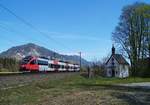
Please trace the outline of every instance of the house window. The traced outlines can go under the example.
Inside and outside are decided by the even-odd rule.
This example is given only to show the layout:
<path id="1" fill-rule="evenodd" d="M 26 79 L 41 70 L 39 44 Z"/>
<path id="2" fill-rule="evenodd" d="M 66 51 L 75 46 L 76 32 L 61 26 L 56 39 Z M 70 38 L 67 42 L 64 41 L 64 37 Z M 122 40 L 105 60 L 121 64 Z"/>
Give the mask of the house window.
<path id="1" fill-rule="evenodd" d="M 112 63 L 114 60 L 114 58 L 112 58 Z"/>
<path id="2" fill-rule="evenodd" d="M 117 74 L 118 74 L 118 71 L 114 72 Z"/>
<path id="3" fill-rule="evenodd" d="M 114 58 L 112 58 L 112 66 L 114 66 Z"/>
<path id="4" fill-rule="evenodd" d="M 111 70 L 109 70 L 109 74 L 111 74 Z"/>
<path id="5" fill-rule="evenodd" d="M 125 65 L 121 66 L 123 67 L 123 70 L 125 70 Z"/>

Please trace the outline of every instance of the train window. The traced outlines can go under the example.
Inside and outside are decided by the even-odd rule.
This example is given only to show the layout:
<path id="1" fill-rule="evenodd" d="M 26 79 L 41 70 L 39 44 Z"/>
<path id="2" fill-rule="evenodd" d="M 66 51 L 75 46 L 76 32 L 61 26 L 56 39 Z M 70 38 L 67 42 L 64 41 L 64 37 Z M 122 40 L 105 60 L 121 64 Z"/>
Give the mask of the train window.
<path id="1" fill-rule="evenodd" d="M 69 66 L 65 66 L 66 69 L 69 69 Z"/>
<path id="2" fill-rule="evenodd" d="M 63 64 L 62 67 L 63 70 L 65 68 Z"/>
<path id="3" fill-rule="evenodd" d="M 53 68 L 52 64 L 47 65 L 50 67 L 48 68 Z"/>
<path id="4" fill-rule="evenodd" d="M 21 64 L 26 64 L 30 61 L 28 60 L 23 60 L 22 59 Z"/>
<path id="5" fill-rule="evenodd" d="M 26 56 L 28 57 L 23 58 L 21 62 L 21 64 L 26 64 L 34 57 L 30 56 Z"/>
<path id="6" fill-rule="evenodd" d="M 29 63 L 32 64 L 36 64 L 35 60 L 33 60 Z"/>
<path id="7" fill-rule="evenodd" d="M 37 63 L 38 61 L 38 65 L 48 65 L 48 61 L 46 61 L 38 60 Z"/>
<path id="8" fill-rule="evenodd" d="M 58 65 L 58 69 L 59 68 L 62 66 Z"/>
<path id="9" fill-rule="evenodd" d="M 54 66 L 55 65 L 51 64 L 51 68 L 54 68 Z"/>
<path id="10" fill-rule="evenodd" d="M 55 63 L 54 68 L 58 68 L 56 69 L 60 68 L 60 65 L 56 65 Z"/>
<path id="11" fill-rule="evenodd" d="M 68 66 L 68 69 L 70 69 L 70 66 Z"/>
<path id="12" fill-rule="evenodd" d="M 57 68 L 58 69 L 62 67 L 62 66 L 55 64 L 50 64 L 49 67 L 52 68 Z"/>
<path id="13" fill-rule="evenodd" d="M 60 68 L 60 65 L 56 66 L 59 68 Z"/>
<path id="14" fill-rule="evenodd" d="M 51 68 L 52 68 L 52 64 L 49 64 L 48 67 Z"/>

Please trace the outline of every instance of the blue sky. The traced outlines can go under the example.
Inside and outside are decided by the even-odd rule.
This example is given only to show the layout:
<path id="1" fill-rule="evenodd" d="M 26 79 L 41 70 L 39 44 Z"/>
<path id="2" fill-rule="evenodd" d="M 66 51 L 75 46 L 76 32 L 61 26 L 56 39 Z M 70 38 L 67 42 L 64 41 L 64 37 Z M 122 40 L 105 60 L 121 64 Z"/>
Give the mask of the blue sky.
<path id="1" fill-rule="evenodd" d="M 29 43 L 34 43 L 47 48 L 63 54 L 77 54 L 80 50 L 83 54 L 83 57 L 87 60 L 91 61 L 96 59 L 99 60 L 106 56 L 110 53 L 112 44 L 111 36 L 113 31 L 115 27 L 119 21 L 119 17 L 121 13 L 121 9 L 126 5 L 131 4 L 137 1 L 142 1 L 150 4 L 150 0 L 0 0 L 0 4 L 4 5 L 11 10 L 16 14 L 32 24 L 41 31 L 47 34 L 47 36 L 41 34 L 32 29 L 20 21 L 15 17 L 0 7 L 0 52 L 4 51 L 13 46 Z"/>

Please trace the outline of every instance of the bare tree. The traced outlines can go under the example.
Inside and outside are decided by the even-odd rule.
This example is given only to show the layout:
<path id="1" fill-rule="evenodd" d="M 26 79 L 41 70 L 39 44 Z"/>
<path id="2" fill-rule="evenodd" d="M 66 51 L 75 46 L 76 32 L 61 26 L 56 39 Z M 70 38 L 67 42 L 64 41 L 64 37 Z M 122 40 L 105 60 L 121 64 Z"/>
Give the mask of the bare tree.
<path id="1" fill-rule="evenodd" d="M 132 5 L 129 5 L 123 8 L 122 13 L 120 17 L 120 20 L 114 31 L 112 36 L 113 38 L 113 39 L 122 51 L 124 51 L 127 56 L 130 60 L 131 66 L 133 70 L 134 74 L 136 72 L 137 68 L 137 64 L 140 58 L 141 59 L 142 59 L 146 57 L 150 56 L 150 15 L 149 17 L 150 11 L 150 5 L 143 3 L 136 3 Z M 147 50 L 148 54 L 146 52 Z"/>

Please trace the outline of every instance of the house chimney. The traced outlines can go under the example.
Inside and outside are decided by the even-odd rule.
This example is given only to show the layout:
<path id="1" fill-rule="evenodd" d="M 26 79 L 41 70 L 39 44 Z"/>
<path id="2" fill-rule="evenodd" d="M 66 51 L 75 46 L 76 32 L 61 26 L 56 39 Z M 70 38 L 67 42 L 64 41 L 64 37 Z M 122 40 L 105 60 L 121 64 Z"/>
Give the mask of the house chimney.
<path id="1" fill-rule="evenodd" d="M 112 55 L 115 55 L 115 48 L 113 44 L 112 47 Z"/>

